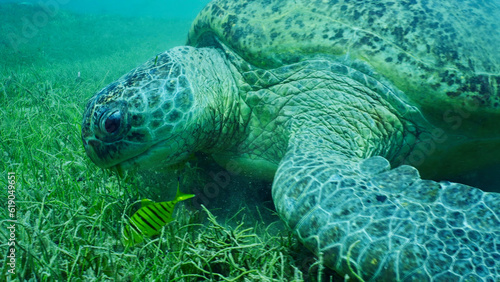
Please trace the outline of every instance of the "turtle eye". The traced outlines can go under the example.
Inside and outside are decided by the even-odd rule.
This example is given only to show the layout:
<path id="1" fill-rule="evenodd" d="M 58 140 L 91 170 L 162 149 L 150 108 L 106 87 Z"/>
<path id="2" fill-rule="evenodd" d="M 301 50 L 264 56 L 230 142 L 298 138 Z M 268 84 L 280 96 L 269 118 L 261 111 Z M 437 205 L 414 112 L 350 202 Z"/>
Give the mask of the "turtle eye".
<path id="1" fill-rule="evenodd" d="M 103 128 L 107 133 L 112 134 L 116 132 L 120 128 L 121 120 L 121 112 L 119 111 L 115 111 L 105 119 L 103 126 Z"/>

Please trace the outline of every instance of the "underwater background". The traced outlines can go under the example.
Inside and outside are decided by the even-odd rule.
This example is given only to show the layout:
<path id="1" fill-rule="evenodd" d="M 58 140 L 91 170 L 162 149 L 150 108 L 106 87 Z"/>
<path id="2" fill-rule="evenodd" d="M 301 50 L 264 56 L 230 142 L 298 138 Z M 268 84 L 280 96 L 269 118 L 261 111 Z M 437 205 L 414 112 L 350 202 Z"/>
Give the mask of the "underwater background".
<path id="1" fill-rule="evenodd" d="M 276 214 L 271 200 L 269 183 L 254 181 L 229 173 L 214 163 L 210 157 L 198 154 L 186 165 L 164 173 L 147 172 L 128 176 L 124 180 L 94 165 L 86 155 L 81 142 L 81 119 L 88 99 L 103 87 L 157 54 L 175 46 L 184 45 L 191 23 L 198 13 L 209 1 L 205 0 L 173 1 L 104 1 L 39 0 L 35 1 L 0 1 L 0 187 L 0 281 L 205 281 L 309 281 L 330 280 L 334 275 L 323 268 L 321 262 L 299 244 L 284 227 Z M 178 183 L 183 191 L 198 196 L 175 206 L 173 220 L 157 235 L 134 247 L 124 247 L 122 233 L 131 215 L 140 208 L 142 198 L 158 202 L 173 200 Z"/>
<path id="2" fill-rule="evenodd" d="M 94 14 L 119 15 L 137 17 L 144 16 L 175 19 L 186 19 L 191 20 L 195 18 L 197 14 L 211 0 L 182 0 L 184 1 L 168 0 L 164 1 L 158 0 L 128 0 L 124 1 L 116 0 L 108 0 L 104 1 L 94 0 L 85 0 L 81 1 L 71 0 L 36 0 L 24 1 L 2 0 L 0 4 L 9 3 L 14 3 L 26 5 L 44 5 L 48 7 L 52 5 L 56 5 L 64 10 L 82 14 Z"/>

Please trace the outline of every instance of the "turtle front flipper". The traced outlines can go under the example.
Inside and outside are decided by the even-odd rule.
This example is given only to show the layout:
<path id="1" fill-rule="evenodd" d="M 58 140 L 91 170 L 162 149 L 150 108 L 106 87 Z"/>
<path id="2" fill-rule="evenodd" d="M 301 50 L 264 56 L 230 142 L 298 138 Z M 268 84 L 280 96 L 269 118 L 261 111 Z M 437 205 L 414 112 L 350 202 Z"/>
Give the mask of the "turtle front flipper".
<path id="1" fill-rule="evenodd" d="M 414 167 L 405 165 L 391 169 L 389 163 L 384 157 L 376 156 L 362 160 L 295 142 L 292 137 L 288 150 L 277 171 L 273 185 L 273 197 L 278 213 L 304 244 L 316 254 L 322 253 L 324 264 L 343 275 L 358 276 L 366 281 L 400 281 L 500 281 L 500 194 L 484 192 L 472 187 L 455 183 L 422 180 Z M 311 139 L 308 144 L 316 142 Z"/>

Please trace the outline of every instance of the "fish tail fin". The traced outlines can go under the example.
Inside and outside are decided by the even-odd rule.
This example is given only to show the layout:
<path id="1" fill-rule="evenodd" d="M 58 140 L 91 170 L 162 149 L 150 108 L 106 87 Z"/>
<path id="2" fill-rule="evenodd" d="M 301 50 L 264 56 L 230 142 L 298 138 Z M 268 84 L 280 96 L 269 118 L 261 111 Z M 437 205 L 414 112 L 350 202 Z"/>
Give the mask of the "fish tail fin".
<path id="1" fill-rule="evenodd" d="M 179 180 L 176 194 L 175 198 L 173 202 L 174 202 L 174 204 L 178 202 L 186 200 L 195 196 L 194 194 L 186 194 L 181 192 L 180 189 L 180 180 Z"/>

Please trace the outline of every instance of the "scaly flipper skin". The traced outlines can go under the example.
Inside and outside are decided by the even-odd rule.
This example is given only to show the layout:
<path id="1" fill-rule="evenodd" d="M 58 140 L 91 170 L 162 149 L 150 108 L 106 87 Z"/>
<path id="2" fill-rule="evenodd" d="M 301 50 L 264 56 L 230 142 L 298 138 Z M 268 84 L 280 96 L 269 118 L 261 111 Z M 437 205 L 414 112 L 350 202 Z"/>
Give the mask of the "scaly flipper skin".
<path id="1" fill-rule="evenodd" d="M 483 192 L 478 189 L 460 184 L 422 180 L 415 168 L 406 165 L 391 169 L 388 160 L 378 156 L 362 160 L 342 155 L 313 144 L 320 136 L 293 137 L 288 150 L 278 169 L 273 185 L 273 198 L 279 214 L 305 245 L 317 254 L 322 253 L 326 265 L 342 274 L 353 276 L 347 263 L 349 257 L 351 269 L 366 281 L 498 281 L 500 266 L 500 194 Z"/>
<path id="2" fill-rule="evenodd" d="M 287 129 L 287 145 L 273 181 L 273 199 L 279 214 L 305 245 L 317 254 L 322 253 L 326 265 L 342 274 L 351 274 L 347 262 L 349 256 L 351 268 L 366 281 L 390 281 L 399 280 L 428 281 L 495 281 L 499 278 L 500 260 L 500 193 L 489 193 L 461 184 L 422 180 L 414 167 L 404 165 L 391 169 L 388 160 L 411 152 L 413 143 L 427 130 L 411 107 L 398 100 L 392 90 L 362 74 L 339 64 L 321 60 L 311 60 L 260 73 L 264 77 L 273 77 L 279 84 L 260 82 L 253 83 L 256 91 L 248 91 L 249 96 L 260 94 L 270 98 L 283 114 L 293 112 L 280 127 Z M 307 101 L 307 107 L 293 111 L 302 101 Z M 243 77 L 252 77 L 251 72 L 243 73 Z"/>

